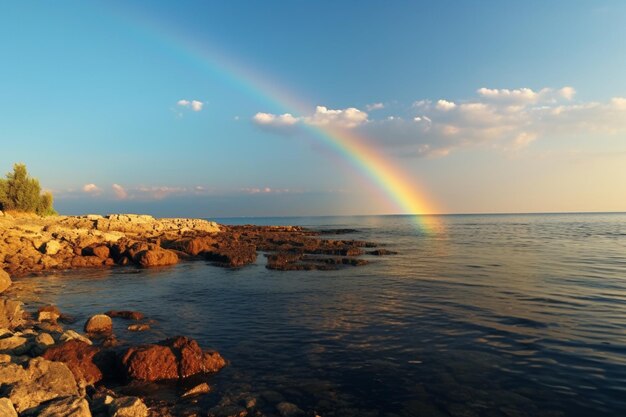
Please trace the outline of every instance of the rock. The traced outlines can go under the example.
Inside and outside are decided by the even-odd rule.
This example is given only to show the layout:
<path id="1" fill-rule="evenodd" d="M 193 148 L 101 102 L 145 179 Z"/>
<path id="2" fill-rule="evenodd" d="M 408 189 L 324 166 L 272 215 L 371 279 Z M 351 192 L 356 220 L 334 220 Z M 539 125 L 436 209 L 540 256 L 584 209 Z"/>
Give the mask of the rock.
<path id="1" fill-rule="evenodd" d="M 66 397 L 49 402 L 39 407 L 37 411 L 37 417 L 91 417 L 92 415 L 90 411 L 89 404 L 85 398 L 77 397 Z"/>
<path id="2" fill-rule="evenodd" d="M 219 405 L 212 408 L 208 411 L 208 416 L 213 417 L 244 417 L 248 415 L 248 411 L 244 408 L 240 406 L 234 405 L 229 405 L 219 406 Z"/>
<path id="3" fill-rule="evenodd" d="M 48 305 L 38 309 L 38 321 L 41 322 L 46 321 L 56 323 L 61 316 L 61 312 L 57 307 L 52 305 Z"/>
<path id="4" fill-rule="evenodd" d="M 135 257 L 136 262 L 142 267 L 153 267 L 166 266 L 173 265 L 178 263 L 178 256 L 173 251 L 162 249 L 151 249 L 139 252 Z"/>
<path id="5" fill-rule="evenodd" d="M 0 267 L 0 293 L 4 292 L 7 289 L 11 286 L 12 282 L 10 277 L 9 274 L 2 269 Z"/>
<path id="6" fill-rule="evenodd" d="M 138 324 L 132 324 L 127 327 L 127 328 L 129 331 L 138 332 L 145 331 L 150 329 L 150 325 L 146 323 L 142 323 Z"/>
<path id="7" fill-rule="evenodd" d="M 184 393 L 182 396 L 184 398 L 195 396 L 208 393 L 211 391 L 211 387 L 206 382 L 195 386 Z"/>
<path id="8" fill-rule="evenodd" d="M 393 255 L 397 254 L 397 252 L 385 249 L 377 249 L 372 251 L 366 252 L 371 255 L 378 256 Z"/>
<path id="9" fill-rule="evenodd" d="M 18 415 L 13 405 L 9 399 L 7 398 L 0 398 L 0 416 L 5 417 L 18 417 Z"/>
<path id="10" fill-rule="evenodd" d="M 110 417 L 148 417 L 148 409 L 139 397 L 119 397 L 121 398 L 114 399 L 109 406 Z"/>
<path id="11" fill-rule="evenodd" d="M 28 349 L 28 344 L 27 346 L 28 339 L 22 336 L 14 335 L 0 339 L 0 352 L 18 355 L 25 353 Z"/>
<path id="12" fill-rule="evenodd" d="M 104 245 L 100 245 L 92 248 L 92 253 L 93 255 L 98 257 L 101 259 L 105 259 L 109 257 L 110 253 L 110 251 L 108 247 Z"/>
<path id="13" fill-rule="evenodd" d="M 59 242 L 55 240 L 51 240 L 45 243 L 44 243 L 41 249 L 41 252 L 48 255 L 53 256 L 57 254 L 60 250 L 61 246 Z"/>
<path id="14" fill-rule="evenodd" d="M 96 256 L 75 256 L 71 261 L 71 266 L 74 268 L 81 268 L 96 267 L 106 265 L 104 260 Z"/>
<path id="15" fill-rule="evenodd" d="M 52 361 L 62 362 L 66 364 L 73 374 L 76 380 L 84 382 L 89 385 L 94 384 L 103 378 L 102 372 L 96 361 L 102 367 L 107 362 L 102 358 L 95 358 L 100 352 L 99 348 L 85 343 L 78 340 L 70 340 L 59 345 L 48 348 L 42 356 L 46 359 Z"/>
<path id="16" fill-rule="evenodd" d="M 60 336 L 59 340 L 62 342 L 72 340 L 79 340 L 89 345 L 92 345 L 92 341 L 88 338 L 72 330 L 67 330 Z"/>
<path id="17" fill-rule="evenodd" d="M 197 374 L 215 372 L 225 366 L 225 360 L 216 352 L 203 352 L 195 340 L 180 336 L 168 339 L 158 343 L 129 348 L 122 357 L 122 364 L 127 376 L 131 379 L 149 381 L 170 380 L 184 378 Z"/>
<path id="18" fill-rule="evenodd" d="M 8 397 L 14 405 L 17 411 L 21 413 L 46 401 L 60 397 L 73 396 L 78 396 L 79 394 L 76 382 L 70 370 L 65 364 L 58 362 L 52 362 L 40 357 L 29 360 L 27 366 L 22 373 L 17 372 L 19 379 L 15 380 L 6 391 Z"/>
<path id="19" fill-rule="evenodd" d="M 99 333 L 111 333 L 113 329 L 112 325 L 112 321 L 110 317 L 106 315 L 102 314 L 98 314 L 89 318 L 84 327 L 84 330 L 88 333 L 96 334 Z"/>
<path id="20" fill-rule="evenodd" d="M 213 248 L 205 252 L 205 259 L 215 262 L 220 265 L 231 267 L 238 267 L 253 263 L 256 259 L 256 248 L 254 245 L 240 244 L 235 245 L 221 246 L 218 248 Z"/>
<path id="21" fill-rule="evenodd" d="M 141 320 L 145 317 L 144 316 L 141 312 L 135 311 L 131 311 L 123 310 L 121 311 L 111 310 L 104 313 L 108 316 L 112 318 L 121 318 L 131 320 L 137 320 L 135 321 Z"/>
<path id="22" fill-rule="evenodd" d="M 286 402 L 282 402 L 278 404 L 277 403 L 276 408 L 282 417 L 291 417 L 300 416 L 306 414 L 298 406 L 292 403 Z"/>
<path id="23" fill-rule="evenodd" d="M 8 354 L 0 354 L 0 364 L 4 364 L 12 362 L 11 361 L 11 356 Z"/>
<path id="24" fill-rule="evenodd" d="M 4 298 L 0 298 L 0 328 L 4 328 L 13 329 L 23 323 L 24 312 L 22 308 L 23 303 L 19 301 Z"/>

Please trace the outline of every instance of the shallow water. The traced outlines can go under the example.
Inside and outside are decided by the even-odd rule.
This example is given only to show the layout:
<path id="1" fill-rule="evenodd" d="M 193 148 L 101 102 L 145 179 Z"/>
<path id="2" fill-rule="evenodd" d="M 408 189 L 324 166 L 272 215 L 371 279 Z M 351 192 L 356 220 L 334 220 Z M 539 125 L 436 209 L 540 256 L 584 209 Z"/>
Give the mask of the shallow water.
<path id="1" fill-rule="evenodd" d="M 219 269 L 201 262 L 185 263 L 169 269 L 142 271 L 126 268 L 54 275 L 41 282 L 42 297 L 83 321 L 88 315 L 114 308 L 137 309 L 157 321 L 152 331 L 134 337 L 119 329 L 119 336 L 152 341 L 179 333 L 199 339 L 201 345 L 218 349 L 231 363 L 213 382 L 223 391 L 263 393 L 268 400 L 285 399 L 323 416 L 342 415 L 515 416 L 557 415 L 574 416 L 626 415 L 626 214 L 555 214 L 547 215 L 473 215 L 425 217 L 428 234 L 414 226 L 413 218 L 403 216 L 292 218 L 220 220 L 225 223 L 298 224 L 316 228 L 333 227 L 355 228 L 360 232 L 342 237 L 382 242 L 400 254 L 383 258 L 371 257 L 371 265 L 330 272 L 265 270 L 262 255 L 255 265 L 236 270 Z"/>

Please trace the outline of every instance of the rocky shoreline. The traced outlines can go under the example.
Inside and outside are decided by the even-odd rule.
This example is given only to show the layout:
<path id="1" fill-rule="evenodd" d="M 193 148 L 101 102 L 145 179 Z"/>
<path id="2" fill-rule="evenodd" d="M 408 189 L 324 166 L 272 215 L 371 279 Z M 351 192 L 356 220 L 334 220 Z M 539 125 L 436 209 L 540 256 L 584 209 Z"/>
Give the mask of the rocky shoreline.
<path id="1" fill-rule="evenodd" d="M 65 328 L 73 322 L 53 305 L 33 306 L 20 302 L 20 289 L 13 286 L 9 273 L 15 277 L 38 275 L 57 270 L 89 268 L 133 267 L 137 268 L 164 267 L 183 261 L 201 260 L 220 267 L 240 267 L 256 262 L 259 251 L 265 254 L 267 268 L 282 270 L 326 270 L 365 265 L 367 260 L 359 258 L 362 254 L 385 255 L 392 253 L 371 242 L 320 238 L 320 232 L 289 226 L 226 226 L 199 219 L 161 219 L 140 215 L 79 216 L 75 217 L 57 216 L 44 218 L 24 215 L 9 215 L 0 212 L 0 415 L 10 417 L 24 416 L 87 417 L 248 416 L 280 416 L 317 415 L 314 411 L 303 412 L 297 405 L 283 401 L 270 406 L 254 396 L 240 396 L 203 401 L 212 391 L 210 376 L 228 364 L 218 352 L 202 349 L 196 341 L 182 336 L 170 337 L 154 344 L 132 345 L 120 343 L 113 332 L 113 321 L 125 321 L 129 331 L 141 331 L 149 328 L 150 322 L 139 312 L 120 310 L 94 313 L 83 326 L 84 334 Z M 166 401 L 142 396 L 144 389 L 154 383 L 179 386 L 179 395 Z M 337 234 L 353 232 L 349 230 L 328 231 Z"/>

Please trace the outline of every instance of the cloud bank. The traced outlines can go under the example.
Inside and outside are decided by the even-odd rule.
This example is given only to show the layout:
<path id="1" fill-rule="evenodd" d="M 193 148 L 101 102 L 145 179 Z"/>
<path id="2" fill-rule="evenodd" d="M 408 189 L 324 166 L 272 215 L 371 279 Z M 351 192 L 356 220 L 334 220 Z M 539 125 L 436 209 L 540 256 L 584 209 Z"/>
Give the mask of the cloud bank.
<path id="1" fill-rule="evenodd" d="M 604 102 L 576 100 L 576 89 L 566 86 L 559 89 L 546 88 L 536 91 L 530 88 L 508 89 L 479 88 L 471 99 L 455 99 L 445 98 L 417 100 L 402 114 L 373 119 L 368 113 L 354 107 L 334 110 L 324 106 L 317 106 L 313 114 L 298 116 L 290 114 L 276 115 L 268 113 L 257 113 L 251 120 L 257 126 L 277 132 L 295 132 L 298 125 L 310 125 L 324 128 L 353 130 L 376 146 L 408 156 L 442 157 L 462 148 L 480 146 L 515 151 L 526 147 L 539 139 L 562 136 L 579 136 L 587 134 L 604 135 L 626 134 L 626 98 L 616 97 Z M 367 105 L 365 109 L 384 108 L 376 105 Z"/>

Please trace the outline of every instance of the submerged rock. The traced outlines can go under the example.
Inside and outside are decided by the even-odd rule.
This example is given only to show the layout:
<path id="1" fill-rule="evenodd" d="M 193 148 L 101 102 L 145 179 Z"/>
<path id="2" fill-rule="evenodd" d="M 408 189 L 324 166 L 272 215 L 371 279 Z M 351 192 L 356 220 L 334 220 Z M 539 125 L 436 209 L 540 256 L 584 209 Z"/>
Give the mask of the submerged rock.
<path id="1" fill-rule="evenodd" d="M 128 378 L 137 380 L 150 381 L 169 380 L 185 378 L 197 374 L 216 372 L 220 370 L 226 363 L 218 352 L 203 351 L 195 340 L 180 336 L 164 340 L 156 344 L 152 344 L 129 348 L 122 357 L 122 365 Z"/>
<path id="2" fill-rule="evenodd" d="M 112 318 L 119 318 L 138 321 L 143 319 L 144 315 L 140 312 L 136 311 L 120 310 L 122 311 L 113 310 L 111 310 L 104 313 L 108 316 Z"/>

